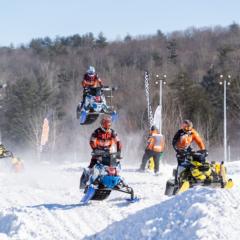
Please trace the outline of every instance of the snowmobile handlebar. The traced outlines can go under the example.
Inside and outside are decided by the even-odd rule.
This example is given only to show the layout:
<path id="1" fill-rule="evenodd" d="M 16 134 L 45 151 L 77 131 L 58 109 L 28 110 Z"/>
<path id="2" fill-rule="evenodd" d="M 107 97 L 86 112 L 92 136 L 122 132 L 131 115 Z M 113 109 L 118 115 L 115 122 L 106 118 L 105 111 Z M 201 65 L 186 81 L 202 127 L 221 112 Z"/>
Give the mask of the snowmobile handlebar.
<path id="1" fill-rule="evenodd" d="M 208 154 L 207 150 L 199 150 L 197 151 L 182 151 L 177 153 L 177 156 L 180 161 L 180 162 L 184 163 L 185 161 L 186 165 L 192 164 L 191 163 L 192 160 L 200 162 L 202 162 L 202 163 L 206 161 L 206 156 L 207 158 Z"/>
<path id="2" fill-rule="evenodd" d="M 118 89 L 118 87 L 111 87 L 106 85 L 106 86 L 91 87 L 85 87 L 84 90 L 86 92 L 93 90 L 97 90 L 98 89 L 104 91 L 114 91 Z"/>
<path id="3" fill-rule="evenodd" d="M 184 156 L 188 156 L 201 155 L 207 157 L 208 155 L 208 151 L 206 150 L 200 150 L 196 151 L 190 150 L 192 151 L 185 150 L 181 150 L 176 153 L 179 155 Z"/>
<path id="4" fill-rule="evenodd" d="M 117 87 L 103 86 L 102 86 L 102 90 L 105 91 L 115 91 L 119 88 Z"/>
<path id="5" fill-rule="evenodd" d="M 112 153 L 108 150 L 110 149 L 103 150 L 97 149 L 96 150 L 92 150 L 94 151 L 90 154 L 93 156 L 98 157 L 115 157 L 117 159 L 122 159 L 122 157 L 121 157 L 119 152 L 116 152 Z"/>

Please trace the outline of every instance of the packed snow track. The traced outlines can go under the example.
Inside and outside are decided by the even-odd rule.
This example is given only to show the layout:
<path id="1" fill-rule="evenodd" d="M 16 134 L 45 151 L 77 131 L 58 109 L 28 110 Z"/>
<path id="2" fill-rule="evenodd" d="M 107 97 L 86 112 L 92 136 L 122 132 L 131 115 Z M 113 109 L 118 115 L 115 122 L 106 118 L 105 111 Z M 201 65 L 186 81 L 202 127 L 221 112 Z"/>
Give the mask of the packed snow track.
<path id="1" fill-rule="evenodd" d="M 85 164 L 64 164 L 58 167 L 48 164 L 42 164 L 37 167 L 29 167 L 23 172 L 18 174 L 4 171 L 0 167 L 0 240 L 10 239 L 21 240 L 41 239 L 48 240 L 107 239 L 160 239 L 179 240 L 184 239 L 239 240 L 240 228 L 238 222 L 240 215 L 240 183 L 239 179 L 240 167 L 240 162 L 235 162 L 228 165 L 229 173 L 236 184 L 232 190 L 203 188 L 199 187 L 171 198 L 164 196 L 165 183 L 171 175 L 172 166 L 161 166 L 161 173 L 158 177 L 150 173 L 141 173 L 136 171 L 134 167 L 123 168 L 122 174 L 141 200 L 132 204 L 124 200 L 130 196 L 123 193 L 113 192 L 107 200 L 101 202 L 93 201 L 86 205 L 81 205 L 80 200 L 83 195 L 78 188 L 80 175 Z"/>

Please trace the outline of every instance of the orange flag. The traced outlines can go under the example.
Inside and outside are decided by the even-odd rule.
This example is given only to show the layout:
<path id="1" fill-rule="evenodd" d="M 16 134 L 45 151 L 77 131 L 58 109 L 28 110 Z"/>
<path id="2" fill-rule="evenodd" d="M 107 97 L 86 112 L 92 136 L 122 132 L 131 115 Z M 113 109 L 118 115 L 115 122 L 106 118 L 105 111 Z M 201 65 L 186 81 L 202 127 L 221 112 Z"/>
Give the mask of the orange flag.
<path id="1" fill-rule="evenodd" d="M 47 118 L 45 118 L 43 124 L 42 129 L 41 142 L 41 146 L 43 146 L 47 143 L 49 134 L 49 123 Z"/>

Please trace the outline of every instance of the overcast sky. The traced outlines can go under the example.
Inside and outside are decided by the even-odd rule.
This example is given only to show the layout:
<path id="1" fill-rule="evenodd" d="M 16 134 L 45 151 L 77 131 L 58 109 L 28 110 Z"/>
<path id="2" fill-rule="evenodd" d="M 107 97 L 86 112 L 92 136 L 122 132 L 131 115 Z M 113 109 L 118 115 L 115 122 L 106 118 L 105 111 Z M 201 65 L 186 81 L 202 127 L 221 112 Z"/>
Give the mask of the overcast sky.
<path id="1" fill-rule="evenodd" d="M 53 38 L 57 36 L 69 36 L 77 33 L 81 35 L 90 32 L 97 36 L 99 32 L 103 32 L 109 41 L 120 37 L 122 38 L 129 34 L 133 36 L 149 34 L 155 34 L 158 29 L 166 33 L 176 30 L 182 30 L 193 26 L 197 27 L 216 26 L 216 25 L 227 26 L 234 22 L 240 23 L 240 0 L 84 0 L 34 0 L 0 0 L 0 46 L 7 46 L 11 43 L 18 45 L 22 43 L 27 43 L 33 38 L 49 36 Z"/>

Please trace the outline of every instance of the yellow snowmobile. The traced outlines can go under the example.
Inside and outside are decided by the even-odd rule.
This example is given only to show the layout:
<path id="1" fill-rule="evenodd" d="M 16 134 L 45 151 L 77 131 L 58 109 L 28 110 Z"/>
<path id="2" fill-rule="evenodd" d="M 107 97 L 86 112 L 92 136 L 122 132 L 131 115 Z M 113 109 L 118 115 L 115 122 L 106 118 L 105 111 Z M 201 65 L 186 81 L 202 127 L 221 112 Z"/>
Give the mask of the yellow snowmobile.
<path id="1" fill-rule="evenodd" d="M 0 158 L 10 158 L 11 162 L 11 169 L 15 172 L 21 172 L 24 168 L 23 162 L 20 159 L 16 157 L 14 157 L 13 153 L 5 148 L 3 144 L 0 144 Z M 9 165 L 8 163 L 7 166 Z"/>
<path id="2" fill-rule="evenodd" d="M 229 189 L 233 187 L 233 183 L 232 179 L 227 179 L 226 172 L 226 168 L 224 162 L 218 163 L 220 162 L 212 162 L 210 163 L 206 161 L 207 153 L 200 151 L 188 153 L 184 152 L 182 158 L 184 161 L 178 165 L 177 169 L 173 169 L 173 174 L 174 178 L 168 180 L 166 184 L 165 195 L 171 196 L 176 194 L 181 193 L 195 186 L 206 186 L 224 188 Z"/>
<path id="3" fill-rule="evenodd" d="M 3 144 L 0 144 L 0 158 L 8 158 L 9 156 L 9 158 L 13 157 L 13 155 L 11 151 L 6 150 L 6 149 Z"/>

